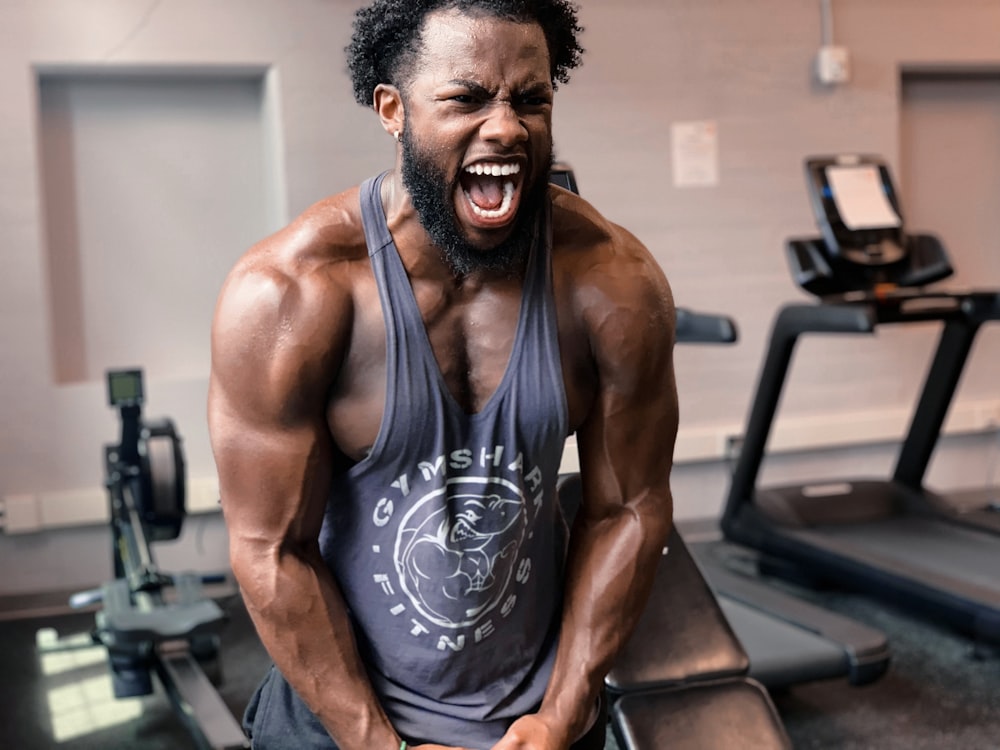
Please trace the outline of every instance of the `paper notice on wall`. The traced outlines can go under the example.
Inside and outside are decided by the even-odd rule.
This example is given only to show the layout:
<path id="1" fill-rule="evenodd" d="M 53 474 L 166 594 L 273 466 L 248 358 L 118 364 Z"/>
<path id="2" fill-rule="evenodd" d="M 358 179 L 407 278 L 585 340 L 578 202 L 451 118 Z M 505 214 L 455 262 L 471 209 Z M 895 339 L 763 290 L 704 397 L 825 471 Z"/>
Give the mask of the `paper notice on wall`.
<path id="1" fill-rule="evenodd" d="M 826 169 L 826 173 L 838 211 L 845 226 L 850 230 L 859 230 L 892 227 L 900 227 L 901 219 L 892 206 L 883 188 L 878 167 L 871 165 L 859 166 L 831 166 Z"/>
<path id="2" fill-rule="evenodd" d="M 673 183 L 675 187 L 695 187 L 716 186 L 719 180 L 718 127 L 715 121 L 700 121 L 674 122 L 671 127 Z"/>

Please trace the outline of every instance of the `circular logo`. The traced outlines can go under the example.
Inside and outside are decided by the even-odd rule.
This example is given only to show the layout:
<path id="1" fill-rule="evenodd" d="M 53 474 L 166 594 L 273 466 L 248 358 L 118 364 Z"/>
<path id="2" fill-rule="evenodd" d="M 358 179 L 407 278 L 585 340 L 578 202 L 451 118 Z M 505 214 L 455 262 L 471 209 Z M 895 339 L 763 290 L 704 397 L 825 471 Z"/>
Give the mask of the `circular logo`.
<path id="1" fill-rule="evenodd" d="M 401 587 L 417 610 L 430 621 L 442 627 L 457 628 L 472 626 L 502 600 L 518 567 L 518 559 L 527 528 L 527 516 L 523 494 L 518 486 L 505 479 L 493 477 L 459 477 L 446 480 L 445 487 L 436 489 L 416 501 L 400 523 L 395 541 L 394 560 Z"/>

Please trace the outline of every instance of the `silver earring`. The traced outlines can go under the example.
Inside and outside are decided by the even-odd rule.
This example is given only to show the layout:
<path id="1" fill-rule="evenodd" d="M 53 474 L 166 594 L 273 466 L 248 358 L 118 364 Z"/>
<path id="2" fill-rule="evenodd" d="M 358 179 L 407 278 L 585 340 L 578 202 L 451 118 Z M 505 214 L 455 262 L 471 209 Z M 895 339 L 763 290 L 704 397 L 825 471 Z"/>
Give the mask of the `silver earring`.
<path id="1" fill-rule="evenodd" d="M 402 133 L 398 130 L 394 132 L 394 137 L 397 143 L 400 142 L 401 134 Z"/>

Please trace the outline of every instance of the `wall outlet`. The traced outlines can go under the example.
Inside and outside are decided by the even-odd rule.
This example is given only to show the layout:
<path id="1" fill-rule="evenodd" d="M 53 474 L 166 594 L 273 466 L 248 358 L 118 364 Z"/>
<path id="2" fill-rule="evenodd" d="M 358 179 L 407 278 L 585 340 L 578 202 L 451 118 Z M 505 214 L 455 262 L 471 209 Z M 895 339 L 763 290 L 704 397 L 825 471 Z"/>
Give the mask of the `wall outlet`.
<path id="1" fill-rule="evenodd" d="M 727 462 L 732 464 L 738 461 L 744 444 L 744 439 L 743 435 L 727 435 L 725 439 L 724 454 L 724 458 Z"/>
<path id="2" fill-rule="evenodd" d="M 816 70 L 819 81 L 824 84 L 831 85 L 846 83 L 850 77 L 849 53 L 846 47 L 829 45 L 825 45 L 820 48 L 816 61 Z"/>
<path id="3" fill-rule="evenodd" d="M 2 503 L 2 530 L 7 534 L 27 533 L 39 531 L 42 527 L 37 496 L 30 494 L 17 494 L 4 497 Z"/>

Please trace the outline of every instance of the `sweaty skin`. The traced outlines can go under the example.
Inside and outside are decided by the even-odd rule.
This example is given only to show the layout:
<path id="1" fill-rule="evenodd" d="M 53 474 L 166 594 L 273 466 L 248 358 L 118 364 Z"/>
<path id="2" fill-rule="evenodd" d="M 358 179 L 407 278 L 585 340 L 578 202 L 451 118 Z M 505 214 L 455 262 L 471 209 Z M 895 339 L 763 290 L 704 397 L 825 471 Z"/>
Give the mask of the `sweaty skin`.
<path id="1" fill-rule="evenodd" d="M 332 477 L 365 456 L 377 437 L 385 398 L 386 333 L 362 229 L 358 188 L 314 204 L 289 226 L 251 248 L 230 273 L 220 296 L 213 328 L 209 420 L 230 544 L 231 565 L 261 639 L 277 666 L 343 750 L 398 749 L 400 738 L 376 698 L 358 653 L 341 592 L 321 558 L 317 542 Z M 587 730 L 605 675 L 641 613 L 671 521 L 670 470 L 678 417 L 672 360 L 675 315 L 669 287 L 658 265 L 638 240 L 570 192 L 552 186 L 552 266 L 562 366 L 571 428 L 577 435 L 585 496 L 572 530 L 559 649 L 548 689 L 538 712 L 518 719 L 492 750 L 563 750 Z M 376 89 L 375 109 L 390 136 L 406 127 L 450 179 L 457 225 L 469 242 L 486 254 L 508 236 L 526 185 L 544 176 L 550 154 L 552 93 L 548 53 L 540 26 L 440 10 L 426 17 L 420 63 L 405 92 L 385 84 Z M 453 396 L 470 414 L 481 408 L 498 386 L 512 349 L 521 293 L 520 276 L 474 271 L 458 279 L 424 230 L 400 177 L 400 147 L 395 166 L 383 183 L 382 199 L 390 230 L 411 281 L 437 362 Z M 462 169 L 485 162 L 518 165 L 509 213 L 481 216 L 470 206 L 462 187 Z M 488 187 L 478 200 L 498 201 Z"/>

